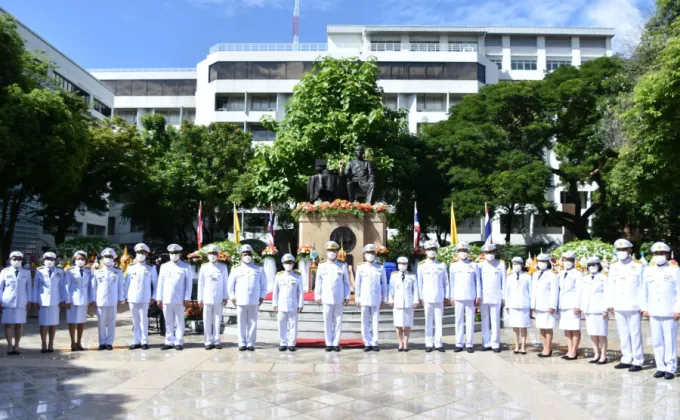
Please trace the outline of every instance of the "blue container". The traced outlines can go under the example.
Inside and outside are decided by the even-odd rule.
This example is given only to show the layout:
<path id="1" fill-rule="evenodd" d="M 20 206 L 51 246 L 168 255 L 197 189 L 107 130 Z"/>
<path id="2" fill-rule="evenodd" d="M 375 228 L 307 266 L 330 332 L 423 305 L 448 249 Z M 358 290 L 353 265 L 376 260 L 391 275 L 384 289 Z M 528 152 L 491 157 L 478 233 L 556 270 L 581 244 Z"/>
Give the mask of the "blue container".
<path id="1" fill-rule="evenodd" d="M 391 273 L 397 270 L 397 266 L 396 263 L 392 262 L 387 262 L 383 264 L 386 273 L 388 285 L 391 275 Z"/>

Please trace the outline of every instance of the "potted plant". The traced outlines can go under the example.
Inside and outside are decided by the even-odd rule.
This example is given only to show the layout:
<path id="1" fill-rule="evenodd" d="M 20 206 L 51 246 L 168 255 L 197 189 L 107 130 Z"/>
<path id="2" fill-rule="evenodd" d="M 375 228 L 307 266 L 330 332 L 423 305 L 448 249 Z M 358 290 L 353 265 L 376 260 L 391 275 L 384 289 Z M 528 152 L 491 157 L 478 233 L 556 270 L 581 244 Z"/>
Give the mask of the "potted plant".
<path id="1" fill-rule="evenodd" d="M 203 331 L 202 310 L 199 305 L 197 301 L 191 301 L 188 307 L 185 311 L 185 325 L 190 329 L 197 333 L 202 333 Z"/>

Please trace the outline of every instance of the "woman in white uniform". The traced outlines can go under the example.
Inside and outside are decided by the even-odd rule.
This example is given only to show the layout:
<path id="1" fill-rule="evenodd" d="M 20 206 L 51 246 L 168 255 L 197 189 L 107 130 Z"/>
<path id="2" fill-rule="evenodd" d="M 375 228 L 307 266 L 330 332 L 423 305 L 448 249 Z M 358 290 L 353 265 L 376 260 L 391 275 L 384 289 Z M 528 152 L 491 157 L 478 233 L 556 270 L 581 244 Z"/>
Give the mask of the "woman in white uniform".
<path id="1" fill-rule="evenodd" d="M 40 267 L 36 272 L 33 288 L 33 302 L 39 309 L 39 322 L 42 345 L 41 353 L 52 353 L 56 328 L 59 322 L 60 307 L 66 304 L 67 310 L 70 306 L 70 298 L 66 290 L 66 277 L 63 269 L 59 267 L 55 267 L 56 261 L 56 254 L 52 252 L 46 252 L 43 256 L 44 266 Z M 46 339 L 49 331 L 49 343 Z"/>
<path id="2" fill-rule="evenodd" d="M 17 251 L 10 252 L 10 266 L 3 269 L 0 273 L 0 309 L 2 313 L 1 321 L 4 325 L 4 331 L 7 342 L 7 355 L 19 355 L 19 345 L 22 334 L 23 326 L 26 322 L 27 309 L 30 307 L 32 299 L 31 282 L 31 275 L 30 271 L 22 268 L 23 254 Z"/>
<path id="3" fill-rule="evenodd" d="M 585 314 L 587 331 L 591 338 L 593 345 L 593 350 L 594 354 L 592 360 L 588 363 L 595 364 L 607 364 L 608 310 L 605 299 L 606 276 L 602 272 L 602 266 L 599 257 L 594 256 L 588 259 L 587 264 L 589 273 L 583 276 L 583 291 L 581 305 L 581 309 Z"/>
<path id="4" fill-rule="evenodd" d="M 531 327 L 531 319 L 530 315 L 532 279 L 530 275 L 524 271 L 524 260 L 520 257 L 513 257 L 511 261 L 512 263 L 512 273 L 507 275 L 507 281 L 504 296 L 506 311 L 509 317 L 509 326 L 513 328 L 515 345 L 514 354 L 526 354 L 527 328 Z"/>
<path id="5" fill-rule="evenodd" d="M 66 287 L 71 302 L 71 306 L 67 311 L 67 320 L 71 342 L 71 351 L 81 351 L 85 350 L 81 343 L 84 327 L 87 320 L 88 307 L 94 300 L 94 295 L 92 289 L 92 274 L 90 269 L 85 267 L 87 260 L 87 255 L 84 251 L 80 250 L 74 253 L 74 257 L 75 266 L 66 271 L 67 282 Z"/>
<path id="6" fill-rule="evenodd" d="M 576 254 L 572 251 L 568 251 L 562 254 L 562 262 L 564 269 L 558 274 L 559 288 L 559 328 L 565 331 L 565 336 L 567 340 L 567 354 L 561 357 L 566 360 L 576 360 L 579 345 L 581 337 L 581 314 L 582 282 L 582 274 L 575 268 Z"/>
<path id="7" fill-rule="evenodd" d="M 393 321 L 399 342 L 398 352 L 409 352 L 408 344 L 411 328 L 413 326 L 414 310 L 418 305 L 420 298 L 415 275 L 407 271 L 408 265 L 408 257 L 399 257 L 397 260 L 398 271 L 391 273 L 389 285 L 389 301 L 393 307 Z"/>
<path id="8" fill-rule="evenodd" d="M 538 270 L 533 274 L 531 303 L 531 307 L 535 320 L 536 328 L 540 328 L 540 333 L 543 346 L 542 352 L 538 354 L 538 357 L 548 357 L 552 356 L 552 351 L 551 347 L 553 335 L 553 330 L 556 325 L 556 313 L 558 306 L 559 290 L 557 277 L 555 272 L 550 269 L 550 257 L 546 254 L 540 254 L 537 258 L 537 266 Z"/>

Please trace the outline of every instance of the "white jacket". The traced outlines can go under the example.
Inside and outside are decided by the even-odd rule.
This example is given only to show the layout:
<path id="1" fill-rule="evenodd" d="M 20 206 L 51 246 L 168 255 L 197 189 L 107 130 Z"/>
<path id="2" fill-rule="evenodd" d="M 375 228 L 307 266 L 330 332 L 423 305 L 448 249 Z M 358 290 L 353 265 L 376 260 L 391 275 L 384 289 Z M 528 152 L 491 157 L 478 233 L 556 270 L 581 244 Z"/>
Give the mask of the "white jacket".
<path id="1" fill-rule="evenodd" d="M 507 281 L 506 265 L 503 261 L 495 260 L 490 262 L 486 261 L 479 262 L 481 283 L 481 290 L 482 294 L 481 299 L 481 304 L 500 304 L 502 300 Z"/>
<path id="2" fill-rule="evenodd" d="M 140 263 L 134 262 L 128 268 L 125 277 L 125 287 L 126 299 L 131 303 L 150 303 L 150 299 L 156 299 L 158 278 L 155 266 L 144 263 Z"/>
<path id="3" fill-rule="evenodd" d="M 87 305 L 95 301 L 95 295 L 92 282 L 92 271 L 88 268 L 73 267 L 66 271 L 67 281 L 66 288 L 71 300 L 71 303 L 75 306 Z"/>
<path id="4" fill-rule="evenodd" d="M 582 273 L 575 268 L 568 270 L 563 270 L 558 274 L 559 284 L 559 309 L 562 310 L 575 309 L 573 308 L 581 309 L 582 287 L 583 282 L 582 277 Z"/>
<path id="5" fill-rule="evenodd" d="M 409 272 L 404 273 L 404 278 L 402 281 L 402 272 L 396 271 L 391 273 L 389 285 L 389 302 L 394 304 L 394 308 L 401 309 L 411 308 L 420 301 L 419 291 L 417 285 L 417 280 L 415 275 Z"/>
<path id="6" fill-rule="evenodd" d="M 263 269 L 259 266 L 252 262 L 248 264 L 243 263 L 233 268 L 229 275 L 228 284 L 228 295 L 230 300 L 236 300 L 236 305 L 240 306 L 249 305 L 259 305 L 261 299 L 265 299 L 267 292 L 267 281 Z"/>
<path id="7" fill-rule="evenodd" d="M 161 265 L 158 280 L 158 289 L 156 293 L 156 299 L 160 301 L 164 304 L 181 304 L 191 299 L 191 295 L 193 283 L 193 271 L 190 265 L 182 261 L 174 262 L 170 261 Z"/>
<path id="8" fill-rule="evenodd" d="M 429 258 L 419 263 L 417 271 L 418 292 L 420 299 L 427 303 L 441 303 L 446 299 L 450 299 L 450 293 L 447 269 L 444 263 L 437 260 L 430 260 Z"/>
<path id="9" fill-rule="evenodd" d="M 583 280 L 581 306 L 581 310 L 587 314 L 600 314 L 608 311 L 608 308 L 606 304 L 606 293 L 607 278 L 604 274 L 600 273 L 593 275 L 589 273 L 583 275 Z"/>
<path id="10" fill-rule="evenodd" d="M 211 263 L 209 262 L 201 265 L 198 277 L 198 281 L 197 300 L 204 304 L 215 305 L 222 305 L 224 300 L 228 300 L 228 267 L 224 264 L 220 262 Z"/>
<path id="11" fill-rule="evenodd" d="M 14 267 L 7 267 L 0 271 L 0 286 L 1 304 L 3 308 L 14 309 L 21 307 L 25 307 L 26 303 L 32 302 L 31 277 L 30 271 L 25 269 L 19 269 L 19 273 L 17 277 Z"/>
<path id="12" fill-rule="evenodd" d="M 467 301 L 474 300 L 478 297 L 481 297 L 481 283 L 479 267 L 476 263 L 468 259 L 464 261 L 460 260 L 451 263 L 449 269 L 449 275 L 451 298 L 458 301 Z"/>
<path id="13" fill-rule="evenodd" d="M 303 308 L 304 304 L 304 290 L 301 275 L 293 271 L 289 272 L 283 271 L 279 271 L 275 277 L 272 301 L 272 306 L 277 307 L 279 312 L 297 312 L 298 308 Z"/>
<path id="14" fill-rule="evenodd" d="M 36 272 L 33 287 L 33 302 L 38 303 L 41 307 L 58 306 L 61 302 L 70 303 L 70 297 L 66 290 L 66 285 L 67 281 L 65 273 L 63 269 L 58 267 L 53 267 L 51 277 L 47 267 L 40 267 Z"/>
<path id="15" fill-rule="evenodd" d="M 643 277 L 644 279 L 642 305 L 641 310 L 648 312 L 650 316 L 661 317 L 671 317 L 676 313 L 680 313 L 680 269 L 667 263 L 663 266 L 651 265 L 645 268 Z"/>
<path id="16" fill-rule="evenodd" d="M 610 266 L 607 285 L 608 294 L 607 292 L 608 307 L 621 311 L 639 311 L 641 307 L 643 298 L 643 277 L 644 267 L 641 263 L 635 262 L 630 258 L 625 262 L 617 261 Z"/>
<path id="17" fill-rule="evenodd" d="M 341 304 L 350 298 L 351 293 L 348 273 L 347 264 L 336 260 L 334 261 L 325 261 L 320 263 L 317 271 L 315 283 L 315 300 L 321 300 L 323 304 Z"/>
<path id="18" fill-rule="evenodd" d="M 94 294 L 96 298 L 96 305 L 99 307 L 116 306 L 125 299 L 124 290 L 124 281 L 122 272 L 119 268 L 110 267 L 112 268 L 104 267 L 99 269 L 95 270 L 92 281 Z"/>
<path id="19" fill-rule="evenodd" d="M 379 307 L 381 302 L 386 302 L 388 293 L 387 286 L 387 282 L 385 270 L 381 264 L 375 262 L 373 263 L 362 263 L 358 265 L 355 280 L 355 301 L 359 303 L 363 306 L 368 306 Z"/>
<path id="20" fill-rule="evenodd" d="M 556 273 L 550 270 L 539 271 L 533 273 L 533 276 L 531 308 L 540 311 L 547 311 L 550 309 L 558 310 L 559 294 L 559 287 Z"/>
<path id="21" fill-rule="evenodd" d="M 507 281 L 504 293 L 505 307 L 512 309 L 531 309 L 532 285 L 532 278 L 530 274 L 523 272 L 520 273 L 512 273 L 507 276 Z"/>

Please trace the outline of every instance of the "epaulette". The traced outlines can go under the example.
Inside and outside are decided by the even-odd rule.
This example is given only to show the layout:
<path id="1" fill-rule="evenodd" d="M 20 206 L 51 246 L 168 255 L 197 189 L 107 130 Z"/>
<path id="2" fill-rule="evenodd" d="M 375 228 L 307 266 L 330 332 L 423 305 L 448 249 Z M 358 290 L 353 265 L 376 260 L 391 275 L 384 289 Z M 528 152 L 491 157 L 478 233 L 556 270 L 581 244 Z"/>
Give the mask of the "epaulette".
<path id="1" fill-rule="evenodd" d="M 13 267 L 6 267 L 2 269 L 2 271 L 6 271 L 11 269 Z"/>
<path id="2" fill-rule="evenodd" d="M 452 258 L 450 262 L 456 262 L 458 261 L 458 257 L 456 256 L 452 257 Z"/>
<path id="3" fill-rule="evenodd" d="M 499 260 L 501 263 L 505 264 L 505 260 L 501 260 L 503 259 Z"/>
<path id="4" fill-rule="evenodd" d="M 210 262 L 207 262 L 202 264 L 200 265 L 203 266 L 210 264 Z"/>
<path id="5" fill-rule="evenodd" d="M 323 263 L 327 261 L 326 259 L 320 259 L 319 263 Z"/>
<path id="6" fill-rule="evenodd" d="M 301 274 L 299 270 L 295 269 L 297 270 L 294 270 L 292 271 L 298 274 Z"/>
<path id="7" fill-rule="evenodd" d="M 419 265 L 424 263 L 428 260 L 423 260 L 418 263 Z"/>
<path id="8" fill-rule="evenodd" d="M 43 266 L 39 266 L 39 267 L 36 268 L 38 269 L 46 268 Z"/>
<path id="9" fill-rule="evenodd" d="M 277 274 L 281 274 L 285 272 L 286 271 L 278 271 Z"/>
<path id="10" fill-rule="evenodd" d="M 361 262 L 357 265 L 362 265 L 368 263 L 364 261 L 365 262 Z"/>

